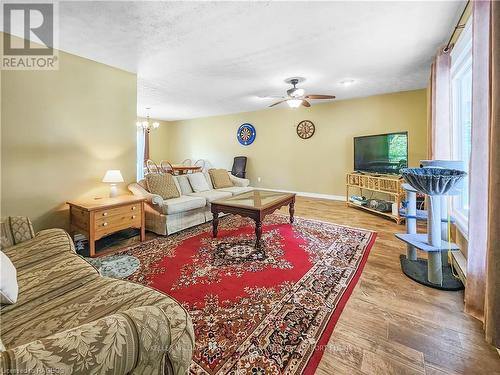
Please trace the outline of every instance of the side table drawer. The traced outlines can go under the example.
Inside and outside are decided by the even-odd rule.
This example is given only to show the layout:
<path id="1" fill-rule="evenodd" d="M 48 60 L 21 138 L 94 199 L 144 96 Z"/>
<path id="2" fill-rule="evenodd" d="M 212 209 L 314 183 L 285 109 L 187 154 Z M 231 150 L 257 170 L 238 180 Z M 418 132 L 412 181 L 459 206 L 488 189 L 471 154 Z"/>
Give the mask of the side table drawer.
<path id="1" fill-rule="evenodd" d="M 99 221 L 109 221 L 112 217 L 117 216 L 122 216 L 130 214 L 131 215 L 139 215 L 141 207 L 140 203 L 136 204 L 133 204 L 116 207 L 108 209 L 97 210 L 95 213 L 95 217 L 96 223 Z"/>
<path id="2" fill-rule="evenodd" d="M 132 227 L 141 228 L 142 216 L 141 205 L 135 204 L 136 205 L 131 205 L 119 207 L 108 210 L 96 211 L 95 214 L 95 224 L 94 228 L 97 239 L 107 235 L 120 230 Z"/>

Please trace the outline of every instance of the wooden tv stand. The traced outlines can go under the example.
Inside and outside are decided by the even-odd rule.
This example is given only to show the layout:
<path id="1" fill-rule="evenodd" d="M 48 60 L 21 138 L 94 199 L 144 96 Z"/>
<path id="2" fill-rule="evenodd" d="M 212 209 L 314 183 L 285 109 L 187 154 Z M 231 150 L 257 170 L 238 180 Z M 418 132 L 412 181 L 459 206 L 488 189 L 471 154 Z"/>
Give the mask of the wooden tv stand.
<path id="1" fill-rule="evenodd" d="M 358 208 L 390 218 L 394 220 L 400 225 L 405 219 L 399 215 L 399 210 L 401 202 L 405 195 L 402 185 L 404 181 L 400 175 L 377 175 L 355 172 L 346 174 L 346 206 Z M 351 187 L 359 189 L 360 195 L 363 195 L 363 191 L 367 190 L 374 193 L 388 195 L 390 201 L 396 203 L 398 208 L 396 216 L 391 213 L 393 212 L 382 212 L 363 206 L 352 203 L 349 200 Z"/>

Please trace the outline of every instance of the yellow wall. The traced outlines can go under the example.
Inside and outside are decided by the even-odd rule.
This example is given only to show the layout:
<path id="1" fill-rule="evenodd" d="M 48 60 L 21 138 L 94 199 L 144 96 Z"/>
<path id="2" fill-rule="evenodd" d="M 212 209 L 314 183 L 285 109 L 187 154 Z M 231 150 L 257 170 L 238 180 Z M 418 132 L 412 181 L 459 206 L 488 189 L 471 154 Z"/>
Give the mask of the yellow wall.
<path id="1" fill-rule="evenodd" d="M 1 126 L 1 215 L 26 215 L 32 218 L 36 230 L 51 227 L 67 227 L 69 217 L 65 201 L 84 197 L 107 196 L 109 186 L 100 182 L 107 169 L 120 169 L 126 182 L 135 181 L 136 132 L 135 128 L 136 112 L 136 75 L 66 53 L 59 52 L 59 71 L 1 71 Z M 126 183 L 118 185 L 126 192 Z"/>
<path id="2" fill-rule="evenodd" d="M 170 133 L 169 122 L 155 119 L 150 119 L 150 123 L 154 121 L 159 122 L 160 126 L 156 129 L 152 129 L 150 132 L 150 158 L 159 164 L 161 160 L 166 159 L 167 151 L 172 140 Z M 143 121 L 145 118 L 138 118 L 138 121 Z"/>
<path id="3" fill-rule="evenodd" d="M 230 168 L 234 156 L 241 155 L 249 157 L 247 172 L 254 186 L 333 195 L 345 195 L 345 174 L 353 169 L 353 136 L 402 131 L 409 131 L 409 162 L 411 166 L 418 166 L 419 160 L 426 158 L 427 127 L 426 89 L 314 105 L 313 107 L 294 110 L 285 107 L 245 113 L 172 122 L 166 125 L 168 129 L 164 136 L 169 138 L 164 149 L 156 150 L 154 155 L 157 159 L 164 158 L 177 162 L 187 158 L 197 159 L 201 158 L 208 159 L 215 167 Z M 241 146 L 236 139 L 236 129 L 244 122 L 252 123 L 256 128 L 257 134 L 255 142 L 249 146 Z M 314 121 L 316 128 L 315 136 L 307 140 L 300 139 L 296 133 L 296 125 L 303 119 Z M 261 177 L 261 182 L 257 182 L 257 177 Z"/>

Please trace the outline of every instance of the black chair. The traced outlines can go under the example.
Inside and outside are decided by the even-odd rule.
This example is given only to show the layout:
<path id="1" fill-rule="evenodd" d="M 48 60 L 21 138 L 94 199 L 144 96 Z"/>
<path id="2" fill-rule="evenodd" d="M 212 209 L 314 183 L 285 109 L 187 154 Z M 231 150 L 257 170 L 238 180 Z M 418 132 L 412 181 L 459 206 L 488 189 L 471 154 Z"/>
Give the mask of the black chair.
<path id="1" fill-rule="evenodd" d="M 238 157 L 234 157 L 233 165 L 232 167 L 231 174 L 237 177 L 241 178 L 245 178 L 246 174 L 246 171 L 247 157 L 243 156 L 236 156 Z"/>

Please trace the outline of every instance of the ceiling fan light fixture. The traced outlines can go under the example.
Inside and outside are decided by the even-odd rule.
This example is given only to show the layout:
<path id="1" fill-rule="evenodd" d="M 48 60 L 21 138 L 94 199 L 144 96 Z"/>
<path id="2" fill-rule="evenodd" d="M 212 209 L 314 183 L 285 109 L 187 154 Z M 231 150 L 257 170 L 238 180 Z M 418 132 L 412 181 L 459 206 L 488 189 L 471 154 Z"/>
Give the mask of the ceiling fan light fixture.
<path id="1" fill-rule="evenodd" d="M 340 84 L 344 86 L 349 86 L 355 83 L 355 80 L 353 79 L 347 79 L 340 81 Z"/>
<path id="2" fill-rule="evenodd" d="M 290 94 L 290 96 L 295 98 L 303 96 L 305 92 L 304 89 L 300 88 L 295 88 Z"/>
<path id="3" fill-rule="evenodd" d="M 297 108 L 301 105 L 303 100 L 301 99 L 291 99 L 287 100 L 287 103 L 290 108 Z"/>

